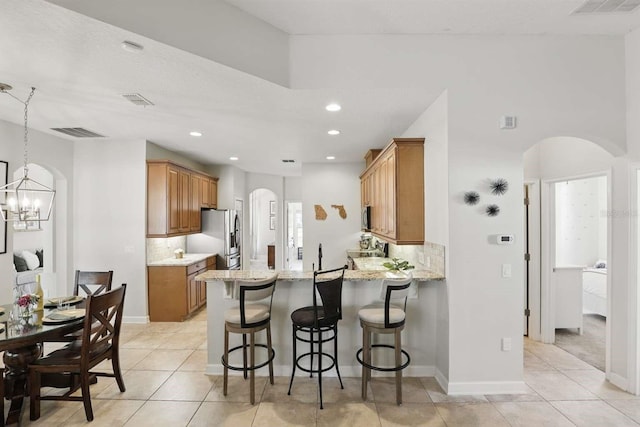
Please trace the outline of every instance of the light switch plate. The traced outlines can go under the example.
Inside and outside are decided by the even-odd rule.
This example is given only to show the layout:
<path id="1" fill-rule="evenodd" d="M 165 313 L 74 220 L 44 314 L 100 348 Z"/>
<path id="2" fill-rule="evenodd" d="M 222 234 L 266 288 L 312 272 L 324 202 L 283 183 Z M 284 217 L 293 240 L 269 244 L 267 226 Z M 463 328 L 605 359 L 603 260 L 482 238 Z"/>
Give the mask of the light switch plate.
<path id="1" fill-rule="evenodd" d="M 425 261 L 424 254 L 424 252 L 418 252 L 418 262 L 424 265 Z"/>
<path id="2" fill-rule="evenodd" d="M 512 276 L 512 269 L 511 264 L 503 264 L 502 267 L 502 277 L 504 278 L 508 278 Z"/>

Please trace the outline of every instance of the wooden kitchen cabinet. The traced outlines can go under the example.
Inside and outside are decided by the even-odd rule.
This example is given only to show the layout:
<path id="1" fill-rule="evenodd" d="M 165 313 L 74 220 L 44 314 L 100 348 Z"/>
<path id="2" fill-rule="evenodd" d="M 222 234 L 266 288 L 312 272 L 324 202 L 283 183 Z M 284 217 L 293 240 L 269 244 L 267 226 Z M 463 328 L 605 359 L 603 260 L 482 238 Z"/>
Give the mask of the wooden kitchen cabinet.
<path id="1" fill-rule="evenodd" d="M 167 237 L 201 232 L 201 208 L 217 207 L 217 179 L 181 166 L 166 160 L 148 160 L 147 165 L 147 237 Z"/>
<path id="2" fill-rule="evenodd" d="M 216 255 L 188 266 L 148 266 L 148 300 L 150 321 L 183 321 L 194 312 L 206 304 L 206 283 L 202 281 L 196 281 L 194 277 L 207 271 L 216 269 Z"/>
<path id="3" fill-rule="evenodd" d="M 410 244 L 415 245 L 424 243 L 424 138 L 394 138 L 370 164 L 360 176 L 363 206 L 367 205 L 371 206 L 371 232 L 378 237 L 395 244 Z"/>

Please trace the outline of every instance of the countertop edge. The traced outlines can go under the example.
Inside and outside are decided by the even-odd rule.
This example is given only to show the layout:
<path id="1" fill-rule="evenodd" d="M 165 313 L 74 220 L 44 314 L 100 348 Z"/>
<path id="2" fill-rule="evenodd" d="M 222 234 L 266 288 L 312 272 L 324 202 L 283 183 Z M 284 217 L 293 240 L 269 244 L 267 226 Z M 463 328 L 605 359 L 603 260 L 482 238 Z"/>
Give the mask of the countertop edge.
<path id="1" fill-rule="evenodd" d="M 277 272 L 273 270 L 210 270 L 195 277 L 195 280 L 215 282 L 216 281 L 232 281 L 238 279 L 259 279 L 269 277 Z M 346 270 L 344 280 L 347 281 L 373 281 L 394 278 L 386 271 L 358 270 Z M 304 281 L 313 279 L 313 272 L 309 271 L 302 272 L 278 271 L 278 281 Z M 442 281 L 446 279 L 445 277 L 428 270 L 414 270 L 412 273 L 413 279 L 417 282 Z"/>
<path id="2" fill-rule="evenodd" d="M 187 267 L 194 264 L 202 261 L 208 258 L 214 256 L 218 255 L 214 253 L 210 254 L 203 254 L 198 253 L 194 254 L 187 254 L 182 258 L 168 258 L 158 261 L 154 261 L 150 263 L 146 263 L 148 267 L 164 266 L 175 267 Z"/>

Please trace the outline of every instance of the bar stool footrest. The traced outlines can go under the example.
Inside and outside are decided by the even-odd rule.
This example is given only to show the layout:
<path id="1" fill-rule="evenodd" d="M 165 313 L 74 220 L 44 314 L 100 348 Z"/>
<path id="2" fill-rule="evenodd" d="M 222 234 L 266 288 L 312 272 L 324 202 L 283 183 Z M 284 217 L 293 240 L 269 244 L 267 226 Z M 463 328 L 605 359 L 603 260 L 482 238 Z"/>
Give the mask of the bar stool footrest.
<path id="1" fill-rule="evenodd" d="M 258 369 L 268 365 L 272 361 L 274 360 L 275 355 L 275 351 L 272 347 L 271 353 L 266 361 L 253 367 L 249 366 L 246 367 L 242 366 L 236 366 L 228 364 L 225 359 L 224 354 L 221 358 L 221 362 L 223 366 L 229 369 L 237 371 L 249 371 Z M 249 349 L 250 345 L 248 343 L 246 346 L 244 345 L 237 346 L 229 350 L 228 353 L 230 354 L 235 351 L 245 348 Z M 261 347 L 268 350 L 267 345 L 263 344 L 254 344 L 255 347 Z"/>
<path id="2" fill-rule="evenodd" d="M 410 356 L 405 350 L 401 349 L 401 353 L 406 357 L 406 362 L 396 367 L 380 367 L 372 365 L 367 363 L 362 360 L 361 355 L 363 351 L 363 348 L 361 348 L 357 351 L 356 356 L 357 360 L 359 363 L 367 368 L 372 369 L 377 371 L 388 372 L 393 372 L 405 369 L 410 363 Z M 373 344 L 370 348 L 377 348 L 382 347 L 391 349 L 395 350 L 395 346 L 387 344 Z"/>
<path id="3" fill-rule="evenodd" d="M 300 365 L 300 360 L 305 357 L 311 356 L 312 353 L 315 356 L 320 356 L 319 352 L 307 352 L 297 357 L 295 362 L 297 368 L 303 371 L 311 374 L 316 373 L 325 372 L 331 369 L 335 366 L 335 358 L 330 354 L 324 352 L 320 355 L 330 358 L 331 362 L 326 368 L 324 366 L 321 371 L 317 368 L 306 368 Z"/>

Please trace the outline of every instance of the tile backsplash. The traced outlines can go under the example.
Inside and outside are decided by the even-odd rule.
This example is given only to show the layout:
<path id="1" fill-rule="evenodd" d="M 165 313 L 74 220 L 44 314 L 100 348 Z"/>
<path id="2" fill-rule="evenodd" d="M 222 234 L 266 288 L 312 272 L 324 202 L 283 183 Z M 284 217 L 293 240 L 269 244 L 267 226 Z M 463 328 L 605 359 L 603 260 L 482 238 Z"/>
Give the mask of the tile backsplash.
<path id="1" fill-rule="evenodd" d="M 445 270 L 445 246 L 438 244 L 425 241 L 424 245 L 399 245 L 389 244 L 389 258 L 398 258 L 409 261 L 410 264 L 414 265 L 416 269 L 427 269 L 444 276 Z M 420 258 L 419 255 L 422 251 L 425 263 L 423 264 L 419 262 Z"/>
<path id="2" fill-rule="evenodd" d="M 175 236 L 177 237 L 163 238 L 146 238 L 146 249 L 147 263 L 158 261 L 165 259 L 175 257 L 174 251 L 177 249 L 187 250 L 186 245 L 186 236 Z"/>

